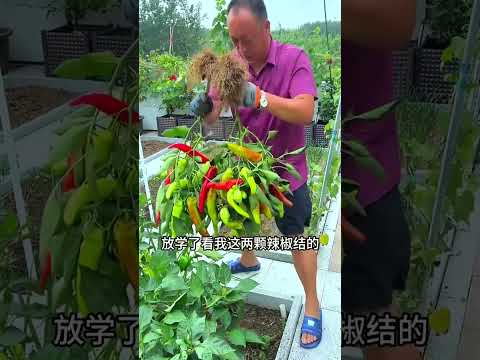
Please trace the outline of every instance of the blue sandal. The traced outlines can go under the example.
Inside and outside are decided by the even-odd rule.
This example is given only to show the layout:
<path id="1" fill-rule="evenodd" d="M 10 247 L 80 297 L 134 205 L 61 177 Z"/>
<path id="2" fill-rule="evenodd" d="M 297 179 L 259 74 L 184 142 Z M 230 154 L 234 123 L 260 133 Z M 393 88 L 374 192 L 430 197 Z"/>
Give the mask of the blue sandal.
<path id="1" fill-rule="evenodd" d="M 260 270 L 261 266 L 259 262 L 257 265 L 251 267 L 247 267 L 242 264 L 241 265 L 240 258 L 237 258 L 237 259 L 229 261 L 227 264 L 230 268 L 232 274 L 241 273 L 251 272 Z"/>
<path id="2" fill-rule="evenodd" d="M 317 339 L 310 343 L 303 343 L 300 337 L 300 345 L 302 348 L 309 349 L 317 347 L 321 341 L 322 335 L 322 314 L 320 311 L 320 318 L 316 318 L 309 316 L 305 315 L 303 321 L 301 329 L 301 337 L 306 333 L 316 337 Z"/>

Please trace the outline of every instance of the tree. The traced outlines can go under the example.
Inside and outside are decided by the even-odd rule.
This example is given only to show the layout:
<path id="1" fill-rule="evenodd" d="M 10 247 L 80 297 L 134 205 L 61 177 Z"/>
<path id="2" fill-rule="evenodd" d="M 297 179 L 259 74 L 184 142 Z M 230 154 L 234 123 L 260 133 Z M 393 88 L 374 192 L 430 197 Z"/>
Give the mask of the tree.
<path id="1" fill-rule="evenodd" d="M 141 0 L 140 13 L 140 50 L 141 54 L 146 54 L 153 50 L 158 50 L 161 52 L 167 52 L 178 56 L 187 57 L 192 55 L 200 49 L 200 42 L 205 31 L 200 24 L 202 20 L 200 4 L 193 5 L 189 5 L 187 0 Z"/>

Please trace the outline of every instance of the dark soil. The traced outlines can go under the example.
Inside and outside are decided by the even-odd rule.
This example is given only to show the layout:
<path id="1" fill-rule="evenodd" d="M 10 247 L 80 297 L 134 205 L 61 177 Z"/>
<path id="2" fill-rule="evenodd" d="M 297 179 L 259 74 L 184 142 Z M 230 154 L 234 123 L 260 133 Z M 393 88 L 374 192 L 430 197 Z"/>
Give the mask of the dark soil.
<path id="1" fill-rule="evenodd" d="M 27 213 L 27 223 L 31 236 L 32 245 L 34 253 L 38 252 L 39 234 L 43 210 L 50 193 L 53 186 L 52 181 L 46 175 L 34 175 L 22 181 L 22 190 Z M 16 214 L 16 208 L 13 188 L 10 192 L 0 195 L 0 203 L 2 208 L 12 211 Z M 19 261 L 16 262 L 15 267 L 19 270 L 24 269 L 25 265 L 22 242 L 17 242 L 14 246 L 14 254 L 18 257 Z"/>
<path id="2" fill-rule="evenodd" d="M 143 156 L 146 158 L 147 157 L 156 153 L 165 148 L 169 146 L 171 144 L 158 141 L 142 141 Z"/>
<path id="3" fill-rule="evenodd" d="M 60 89 L 55 89 L 46 87 L 34 86 L 29 86 L 25 87 L 21 87 L 8 89 L 5 90 L 10 116 L 11 127 L 15 128 L 28 122 L 46 113 L 51 110 L 64 104 L 69 100 L 74 98 L 77 94 Z"/>
<path id="4" fill-rule="evenodd" d="M 245 351 L 245 360 L 274 360 L 276 356 L 278 349 L 284 330 L 285 322 L 281 316 L 280 311 L 267 309 L 249 304 L 246 304 L 245 309 L 245 318 L 240 323 L 241 327 L 253 330 L 260 336 L 268 335 L 271 339 L 268 350 L 262 350 L 261 346 L 256 344 L 247 344 Z"/>

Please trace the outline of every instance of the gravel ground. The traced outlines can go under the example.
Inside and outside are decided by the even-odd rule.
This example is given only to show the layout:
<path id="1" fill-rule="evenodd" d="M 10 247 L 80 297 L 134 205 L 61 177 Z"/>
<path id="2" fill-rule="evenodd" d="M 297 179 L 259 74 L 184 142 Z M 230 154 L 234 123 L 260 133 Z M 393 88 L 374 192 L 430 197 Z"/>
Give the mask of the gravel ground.
<path id="1" fill-rule="evenodd" d="M 41 175 L 34 175 L 22 181 L 22 188 L 27 214 L 27 225 L 31 233 L 31 238 L 33 249 L 35 253 L 38 251 L 39 233 L 43 210 L 46 202 L 53 186 L 52 182 L 48 177 Z M 12 211 L 16 213 L 16 208 L 14 195 L 13 191 L 1 195 L 0 200 L 1 207 Z M 25 267 L 22 242 L 19 242 L 14 245 L 14 252 L 18 257 L 19 261 L 16 262 L 16 268 L 19 270 Z"/>
<path id="2" fill-rule="evenodd" d="M 147 157 L 156 153 L 165 148 L 169 146 L 171 144 L 158 141 L 142 141 L 143 156 L 146 158 Z"/>
<path id="3" fill-rule="evenodd" d="M 30 86 L 26 87 L 22 87 L 6 89 L 5 91 L 9 110 L 11 125 L 12 129 L 22 125 L 46 113 L 51 110 L 64 104 L 69 100 L 74 98 L 77 94 L 60 89 L 55 89 L 46 87 L 34 86 Z"/>

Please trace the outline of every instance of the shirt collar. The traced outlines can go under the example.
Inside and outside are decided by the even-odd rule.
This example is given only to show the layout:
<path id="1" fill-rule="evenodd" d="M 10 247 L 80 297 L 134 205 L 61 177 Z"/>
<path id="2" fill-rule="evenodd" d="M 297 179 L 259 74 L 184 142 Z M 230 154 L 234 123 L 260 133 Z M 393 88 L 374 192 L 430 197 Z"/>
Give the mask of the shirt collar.
<path id="1" fill-rule="evenodd" d="M 269 51 L 267 56 L 267 60 L 266 62 L 274 66 L 276 65 L 276 61 L 278 45 L 278 42 L 273 39 L 270 34 L 271 41 Z"/>

